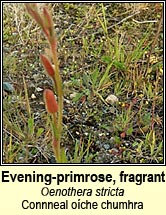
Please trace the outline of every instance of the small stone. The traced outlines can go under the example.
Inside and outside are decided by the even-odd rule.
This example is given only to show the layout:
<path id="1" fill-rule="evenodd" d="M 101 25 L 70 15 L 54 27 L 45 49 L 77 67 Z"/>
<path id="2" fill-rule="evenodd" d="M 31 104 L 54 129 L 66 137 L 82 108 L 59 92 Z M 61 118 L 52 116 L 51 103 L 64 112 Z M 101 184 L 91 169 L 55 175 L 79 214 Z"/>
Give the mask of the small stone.
<path id="1" fill-rule="evenodd" d="M 80 135 L 80 133 L 78 131 L 74 132 L 78 135 Z"/>
<path id="2" fill-rule="evenodd" d="M 108 104 L 114 104 L 118 102 L 118 100 L 117 96 L 116 96 L 112 94 L 108 96 L 105 100 Z"/>
<path id="3" fill-rule="evenodd" d="M 3 82 L 3 90 L 7 92 L 11 93 L 15 90 L 14 89 L 13 85 L 7 82 Z"/>
<path id="4" fill-rule="evenodd" d="M 103 148 L 106 150 L 109 150 L 110 148 L 110 144 L 103 144 Z"/>
<path id="5" fill-rule="evenodd" d="M 36 99 L 36 97 L 34 93 L 31 95 L 31 97 L 32 99 Z"/>
<path id="6" fill-rule="evenodd" d="M 36 91 L 39 92 L 43 91 L 43 88 L 38 87 L 37 86 Z"/>

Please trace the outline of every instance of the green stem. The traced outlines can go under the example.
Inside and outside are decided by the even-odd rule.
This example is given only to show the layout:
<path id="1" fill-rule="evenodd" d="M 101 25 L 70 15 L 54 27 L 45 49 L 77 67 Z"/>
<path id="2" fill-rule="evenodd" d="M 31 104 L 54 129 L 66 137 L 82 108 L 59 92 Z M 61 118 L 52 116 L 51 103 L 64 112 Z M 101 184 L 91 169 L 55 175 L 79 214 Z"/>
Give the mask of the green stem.
<path id="1" fill-rule="evenodd" d="M 57 52 L 53 52 L 53 51 L 52 49 L 52 54 L 53 62 L 55 66 L 55 76 L 54 81 L 57 89 L 58 105 L 58 117 L 57 122 L 58 138 L 58 142 L 59 154 L 60 152 L 60 145 L 62 130 L 62 126 L 63 110 L 63 97 L 62 84 L 62 80 L 60 74 L 59 67 L 58 63 Z"/>

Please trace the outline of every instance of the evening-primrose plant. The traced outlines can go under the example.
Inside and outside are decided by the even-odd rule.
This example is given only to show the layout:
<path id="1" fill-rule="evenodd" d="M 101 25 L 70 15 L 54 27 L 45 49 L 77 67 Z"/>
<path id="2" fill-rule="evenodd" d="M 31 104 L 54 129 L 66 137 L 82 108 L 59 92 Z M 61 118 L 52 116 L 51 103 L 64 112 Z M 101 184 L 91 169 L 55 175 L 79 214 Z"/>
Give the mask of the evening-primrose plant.
<path id="1" fill-rule="evenodd" d="M 57 40 L 55 34 L 53 22 L 52 17 L 47 8 L 45 6 L 43 9 L 42 13 L 39 12 L 38 7 L 36 3 L 26 3 L 25 6 L 28 12 L 31 16 L 40 26 L 47 40 L 49 45 L 49 49 L 46 51 L 49 53 L 49 57 L 45 54 L 41 54 L 40 56 L 41 62 L 45 69 L 49 77 L 53 80 L 54 88 L 55 91 L 57 96 L 58 102 L 57 102 L 53 91 L 49 89 L 45 89 L 44 92 L 44 98 L 45 104 L 47 111 L 51 116 L 52 132 L 53 137 L 52 141 L 54 153 L 56 158 L 56 162 L 61 163 L 65 162 L 67 161 L 64 150 L 60 147 L 61 136 L 62 132 L 62 128 L 63 106 L 63 98 L 62 81 L 59 68 L 59 65 L 57 53 Z M 50 57 L 51 59 L 48 58 Z M 53 61 L 53 66 L 52 64 Z"/>

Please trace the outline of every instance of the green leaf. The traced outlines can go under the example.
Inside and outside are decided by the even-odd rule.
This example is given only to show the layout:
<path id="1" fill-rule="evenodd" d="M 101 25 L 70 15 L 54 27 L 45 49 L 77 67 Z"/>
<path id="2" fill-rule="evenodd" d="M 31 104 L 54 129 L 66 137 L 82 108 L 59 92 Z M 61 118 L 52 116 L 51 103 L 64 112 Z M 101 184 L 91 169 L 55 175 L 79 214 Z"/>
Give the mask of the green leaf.
<path id="1" fill-rule="evenodd" d="M 113 61 L 112 60 L 111 56 L 102 56 L 101 60 L 108 64 L 109 64 Z"/>
<path id="2" fill-rule="evenodd" d="M 126 134 L 129 135 L 131 135 L 133 131 L 133 127 L 132 126 L 130 127 L 126 130 Z"/>
<path id="3" fill-rule="evenodd" d="M 44 131 L 44 129 L 42 128 L 38 128 L 36 135 L 37 138 L 39 138 L 42 134 Z"/>
<path id="4" fill-rule="evenodd" d="M 126 71 L 126 67 L 125 67 L 124 63 L 114 60 L 113 65 L 118 69 L 123 70 L 121 71 Z"/>
<path id="5" fill-rule="evenodd" d="M 28 121 L 28 127 L 30 136 L 32 136 L 34 133 L 34 118 L 29 118 Z"/>
<path id="6" fill-rule="evenodd" d="M 83 93 L 77 93 L 75 97 L 72 99 L 74 103 L 75 102 L 78 101 L 83 95 Z"/>

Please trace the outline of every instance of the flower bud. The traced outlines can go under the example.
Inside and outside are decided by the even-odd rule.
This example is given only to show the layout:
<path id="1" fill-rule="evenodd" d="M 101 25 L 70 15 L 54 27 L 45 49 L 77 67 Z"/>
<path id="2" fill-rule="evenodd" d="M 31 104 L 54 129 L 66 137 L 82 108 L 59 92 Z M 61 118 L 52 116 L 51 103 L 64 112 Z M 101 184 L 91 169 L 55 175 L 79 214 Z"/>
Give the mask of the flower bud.
<path id="1" fill-rule="evenodd" d="M 43 9 L 43 14 L 45 25 L 48 30 L 52 32 L 53 28 L 53 23 L 52 18 L 49 12 L 45 6 Z"/>
<path id="2" fill-rule="evenodd" d="M 34 18 L 37 23 L 43 28 L 43 22 L 42 18 L 38 12 L 37 8 L 37 4 L 35 3 L 25 3 L 25 8 L 26 6 L 27 11 L 29 14 L 30 15 Z"/>
<path id="3" fill-rule="evenodd" d="M 52 90 L 48 89 L 45 89 L 44 92 L 44 97 L 46 108 L 49 114 L 50 113 L 54 113 L 58 112 L 58 106 L 57 102 L 55 98 L 55 96 Z"/>
<path id="4" fill-rule="evenodd" d="M 42 63 L 49 76 L 51 76 L 54 80 L 54 69 L 50 61 L 46 56 L 41 54 L 40 56 L 41 60 Z"/>

